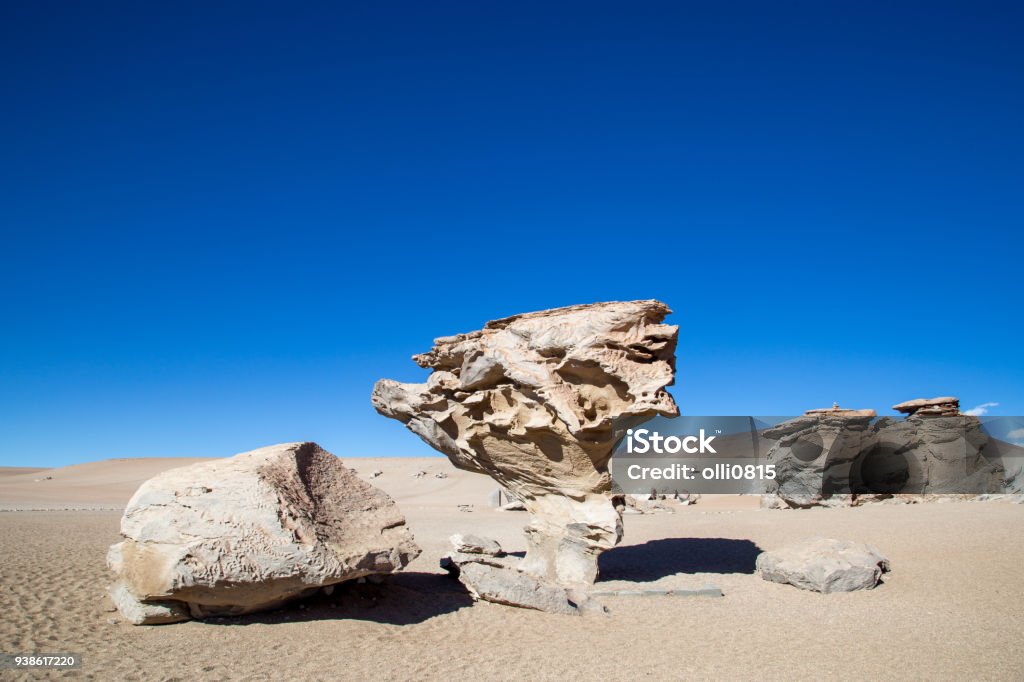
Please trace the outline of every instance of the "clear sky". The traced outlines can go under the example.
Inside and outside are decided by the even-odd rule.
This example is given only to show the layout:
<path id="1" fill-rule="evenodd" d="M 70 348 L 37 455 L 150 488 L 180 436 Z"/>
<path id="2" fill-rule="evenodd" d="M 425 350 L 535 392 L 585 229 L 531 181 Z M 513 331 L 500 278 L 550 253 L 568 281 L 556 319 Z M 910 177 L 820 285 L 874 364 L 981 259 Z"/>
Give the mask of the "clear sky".
<path id="1" fill-rule="evenodd" d="M 60 465 L 109 457 L 226 455 L 281 441 L 315 440 L 339 455 L 424 455 L 433 452 L 399 424 L 375 414 L 368 399 L 375 379 L 425 380 L 408 356 L 429 349 L 433 337 L 471 330 L 511 313 L 591 301 L 658 297 L 670 305 L 681 328 L 675 397 L 686 414 L 791 414 L 832 404 L 880 410 L 905 399 L 951 394 L 1000 414 L 1024 414 L 1020 253 L 1024 240 L 1024 3 L 838 2 L 576 3 L 5 2 L 0 7 L 0 465 Z"/>

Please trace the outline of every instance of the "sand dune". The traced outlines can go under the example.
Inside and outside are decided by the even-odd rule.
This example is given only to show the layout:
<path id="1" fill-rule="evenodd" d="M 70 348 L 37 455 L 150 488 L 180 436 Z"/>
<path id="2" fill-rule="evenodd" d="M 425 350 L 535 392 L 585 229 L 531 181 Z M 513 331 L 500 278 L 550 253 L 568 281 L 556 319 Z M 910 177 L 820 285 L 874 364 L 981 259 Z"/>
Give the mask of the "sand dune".
<path id="1" fill-rule="evenodd" d="M 49 510 L 122 508 L 141 483 L 162 471 L 208 460 L 203 458 L 122 458 L 111 459 L 52 469 L 8 467 L 0 471 L 0 510 Z M 432 458 L 352 458 L 344 461 L 362 477 L 388 492 L 402 505 L 455 508 L 460 502 L 484 507 L 489 492 L 497 487 L 490 478 L 456 470 L 445 457 Z M 375 478 L 370 475 L 376 470 L 383 474 Z M 425 476 L 417 478 L 414 474 L 425 471 Z M 435 478 L 437 473 L 443 473 L 445 478 Z"/>
<path id="2" fill-rule="evenodd" d="M 723 588 L 724 598 L 608 597 L 609 617 L 572 618 L 471 601 L 458 583 L 445 577 L 437 566 L 452 532 L 472 532 L 495 537 L 510 551 L 523 551 L 525 514 L 487 509 L 486 496 L 495 484 L 486 477 L 454 470 L 446 459 L 350 459 L 345 462 L 398 500 L 424 553 L 384 586 L 348 585 L 331 596 L 278 611 L 240 618 L 143 628 L 118 623 L 103 594 L 109 579 L 103 560 L 107 547 L 118 539 L 119 511 L 24 511 L 0 514 L 0 651 L 83 653 L 85 679 L 335 679 L 570 680 L 624 676 L 657 679 L 816 679 L 844 676 L 880 679 L 1021 679 L 1022 669 L 1014 646 L 1024 634 L 1024 602 L 1019 577 L 1024 558 L 1024 505 L 979 502 L 773 512 L 749 507 L 757 498 L 709 497 L 669 515 L 627 516 L 625 543 L 601 557 L 604 587 L 696 587 L 708 581 Z M 870 592 L 822 595 L 760 580 L 753 572 L 757 554 L 816 534 L 872 542 L 892 559 L 893 569 L 882 586 Z M 49 480 L 36 482 L 41 472 L 4 473 L 0 479 L 0 506 L 123 505 L 140 481 L 158 471 L 192 460 L 111 460 L 46 471 Z M 459 511 L 457 504 L 472 504 L 472 512 Z"/>
<path id="3" fill-rule="evenodd" d="M 141 483 L 164 470 L 206 460 L 199 458 L 124 458 L 106 460 L 50 469 L 26 469 L 8 468 L 0 480 L 0 509 L 57 509 L 114 508 L 123 507 Z"/>

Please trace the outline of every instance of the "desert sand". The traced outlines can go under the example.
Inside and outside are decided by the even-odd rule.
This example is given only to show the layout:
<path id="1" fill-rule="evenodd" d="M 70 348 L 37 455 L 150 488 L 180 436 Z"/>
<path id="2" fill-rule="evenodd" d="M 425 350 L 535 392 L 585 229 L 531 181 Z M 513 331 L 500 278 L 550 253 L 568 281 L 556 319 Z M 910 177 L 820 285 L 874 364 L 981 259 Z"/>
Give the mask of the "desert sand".
<path id="1" fill-rule="evenodd" d="M 138 628 L 119 622 L 104 594 L 110 578 L 103 561 L 108 546 L 118 540 L 119 511 L 141 481 L 165 469 L 198 461 L 193 459 L 122 459 L 50 470 L 0 469 L 0 510 L 0 549 L 0 652 L 82 653 L 85 666 L 75 673 L 0 672 L 3 679 L 73 676 L 102 680 L 251 679 L 406 679 L 569 680 L 622 676 L 657 679 L 820 679 L 826 676 L 890 679 L 1023 679 L 1024 667 L 1016 650 L 1024 632 L 1021 568 L 1024 562 L 1024 506 L 997 502 L 957 502 L 796 511 L 760 510 L 754 497 L 708 497 L 673 514 L 626 515 L 624 544 L 601 556 L 598 588 L 719 586 L 725 597 L 607 597 L 608 617 L 559 616 L 470 600 L 458 582 L 448 578 L 437 565 L 453 532 L 469 532 L 497 538 L 509 552 L 524 551 L 525 513 L 494 511 L 485 502 L 495 483 L 485 477 L 455 470 L 446 459 L 346 459 L 346 463 L 397 499 L 424 554 L 384 585 L 347 585 L 334 594 L 274 612 L 238 618 Z M 753 572 L 756 554 L 816 535 L 874 543 L 893 563 L 884 583 L 873 591 L 823 595 L 763 581 Z"/>

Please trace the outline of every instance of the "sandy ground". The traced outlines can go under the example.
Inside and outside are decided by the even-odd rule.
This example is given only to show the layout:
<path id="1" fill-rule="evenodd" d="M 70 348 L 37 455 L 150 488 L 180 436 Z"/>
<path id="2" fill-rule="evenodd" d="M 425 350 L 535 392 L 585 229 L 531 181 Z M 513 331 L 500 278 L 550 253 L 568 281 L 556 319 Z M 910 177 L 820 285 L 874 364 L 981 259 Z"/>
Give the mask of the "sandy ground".
<path id="1" fill-rule="evenodd" d="M 575 680 L 622 676 L 657 679 L 820 679 L 827 676 L 886 679 L 1024 679 L 1019 647 L 1024 631 L 1024 505 L 968 502 L 801 511 L 761 511 L 753 498 L 707 498 L 674 514 L 627 516 L 625 544 L 602 556 L 602 578 L 609 586 L 720 586 L 724 598 L 616 597 L 603 599 L 612 612 L 606 617 L 567 617 L 470 601 L 458 583 L 445 577 L 437 566 L 451 532 L 473 532 L 495 537 L 511 552 L 525 549 L 521 531 L 526 514 L 487 509 L 486 496 L 495 485 L 487 478 L 454 470 L 444 459 L 353 459 L 346 462 L 364 476 L 383 470 L 373 482 L 396 497 L 424 553 L 384 586 L 352 585 L 300 607 L 241 618 L 150 627 L 117 624 L 103 593 L 109 578 L 103 560 L 108 545 L 118 540 L 119 513 L 101 508 L 122 506 L 140 481 L 164 469 L 194 460 L 110 460 L 50 471 L 0 471 L 0 509 L 77 509 L 81 511 L 13 511 L 0 514 L 0 652 L 76 652 L 84 655 L 84 669 L 75 673 L 0 672 L 0 679 L 30 679 L 67 675 L 102 680 L 279 679 L 334 679 Z M 876 591 L 824 596 L 762 581 L 753 572 L 757 554 L 816 534 L 872 542 L 891 558 L 893 571 Z M 457 504 L 474 504 L 472 512 L 459 512 Z"/>

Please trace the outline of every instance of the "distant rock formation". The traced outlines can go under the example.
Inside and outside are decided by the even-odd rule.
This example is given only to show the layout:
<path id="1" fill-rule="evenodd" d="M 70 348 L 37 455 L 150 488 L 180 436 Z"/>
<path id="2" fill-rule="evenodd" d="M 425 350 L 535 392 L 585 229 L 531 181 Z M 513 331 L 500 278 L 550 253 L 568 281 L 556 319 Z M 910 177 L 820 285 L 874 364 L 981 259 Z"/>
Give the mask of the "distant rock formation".
<path id="1" fill-rule="evenodd" d="M 804 414 L 808 416 L 824 415 L 829 416 L 850 418 L 853 417 L 869 417 L 873 418 L 877 415 L 876 411 L 872 409 L 863 409 L 857 410 L 842 408 L 841 409 L 836 401 L 831 408 L 820 408 L 807 410 Z"/>
<path id="2" fill-rule="evenodd" d="M 890 498 L 898 493 L 923 495 L 1003 492 L 1004 472 L 998 457 L 986 458 L 984 452 L 990 441 L 977 417 L 960 415 L 956 397 L 910 400 L 894 407 L 908 415 L 905 419 L 883 418 L 876 420 L 874 410 L 819 409 L 807 411 L 803 416 L 762 431 L 764 438 L 779 441 L 768 451 L 767 460 L 776 465 L 777 478 L 768 485 L 765 506 L 809 507 L 814 506 L 847 506 Z"/>
<path id="3" fill-rule="evenodd" d="M 662 302 L 649 300 L 588 304 L 519 315 L 487 323 L 480 331 L 437 339 L 431 351 L 413 358 L 420 366 L 434 370 L 425 384 L 403 384 L 385 379 L 376 383 L 371 400 L 380 414 L 400 421 L 434 448 L 446 454 L 458 468 L 488 474 L 524 503 L 531 516 L 527 534 L 528 551 L 519 568 L 537 577 L 565 585 L 590 584 L 596 579 L 598 554 L 618 543 L 622 535 L 621 516 L 611 500 L 611 481 L 608 466 L 617 434 L 656 415 L 676 416 L 679 410 L 665 388 L 673 382 L 677 327 L 661 323 L 670 310 Z"/>
<path id="4" fill-rule="evenodd" d="M 764 438 L 778 441 L 767 453 L 767 461 L 776 467 L 776 478 L 769 482 L 767 492 L 785 505 L 793 507 L 828 506 L 846 506 L 854 501 L 848 484 L 852 466 L 859 456 L 870 449 L 874 440 L 874 432 L 871 423 L 875 416 L 873 410 L 812 410 L 802 416 L 765 430 L 761 434 Z M 773 502 L 770 497 L 766 504 Z"/>
<path id="5" fill-rule="evenodd" d="M 120 524 L 124 540 L 110 547 L 108 564 L 118 578 L 109 594 L 124 617 L 134 624 L 152 624 L 218 615 L 237 615 L 275 607 L 293 598 L 309 595 L 319 588 L 373 574 L 391 573 L 407 565 L 419 553 L 402 515 L 389 496 L 360 479 L 335 457 L 314 443 L 292 443 L 267 447 L 230 457 L 166 471 L 144 483 L 129 501 Z"/>

